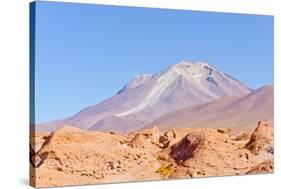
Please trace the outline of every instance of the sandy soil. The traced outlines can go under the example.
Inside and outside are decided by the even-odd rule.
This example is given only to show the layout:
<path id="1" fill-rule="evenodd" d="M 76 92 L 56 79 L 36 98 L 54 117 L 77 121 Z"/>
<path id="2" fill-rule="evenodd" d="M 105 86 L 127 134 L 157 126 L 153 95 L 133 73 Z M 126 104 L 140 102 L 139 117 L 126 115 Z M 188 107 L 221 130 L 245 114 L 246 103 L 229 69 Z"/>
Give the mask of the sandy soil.
<path id="1" fill-rule="evenodd" d="M 136 181 L 186 178 L 197 177 L 267 173 L 273 172 L 273 155 L 274 151 L 273 142 L 273 128 L 269 123 L 263 122 L 259 122 L 257 128 L 251 133 L 248 131 L 234 132 L 229 129 L 191 128 L 182 128 L 170 129 L 164 132 L 160 131 L 157 126 L 142 131 L 134 132 L 124 135 L 111 132 L 98 132 L 82 130 L 71 126 L 66 126 L 52 133 L 40 132 L 31 133 L 30 157 L 30 182 L 32 186 L 41 187 L 75 185 L 105 183 Z"/>

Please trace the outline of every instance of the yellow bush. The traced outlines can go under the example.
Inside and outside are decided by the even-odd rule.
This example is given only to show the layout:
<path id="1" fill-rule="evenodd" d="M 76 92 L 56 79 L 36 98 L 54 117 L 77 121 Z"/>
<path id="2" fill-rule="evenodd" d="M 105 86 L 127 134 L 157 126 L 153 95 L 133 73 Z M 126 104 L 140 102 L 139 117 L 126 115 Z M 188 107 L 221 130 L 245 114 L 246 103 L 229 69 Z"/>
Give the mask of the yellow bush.
<path id="1" fill-rule="evenodd" d="M 171 162 L 170 164 L 161 165 L 160 168 L 159 167 L 156 171 L 156 173 L 159 173 L 164 179 L 169 177 L 170 175 L 174 170 L 174 166 Z"/>

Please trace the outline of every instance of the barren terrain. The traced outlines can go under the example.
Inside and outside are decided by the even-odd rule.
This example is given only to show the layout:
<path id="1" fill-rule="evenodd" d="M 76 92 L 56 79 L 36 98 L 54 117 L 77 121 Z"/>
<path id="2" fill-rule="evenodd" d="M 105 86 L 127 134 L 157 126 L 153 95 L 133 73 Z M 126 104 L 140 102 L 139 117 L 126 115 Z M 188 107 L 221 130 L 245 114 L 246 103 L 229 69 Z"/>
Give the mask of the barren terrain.
<path id="1" fill-rule="evenodd" d="M 273 128 L 271 124 L 267 122 L 259 121 L 254 132 L 246 131 L 237 131 L 226 128 L 215 129 L 213 128 L 176 128 L 163 131 L 156 126 L 140 131 L 132 132 L 128 134 L 120 134 L 112 132 L 104 132 L 84 130 L 69 126 L 65 126 L 51 133 L 45 132 L 37 132 L 31 133 L 30 157 L 31 185 L 38 187 L 63 186 L 70 185 L 91 184 L 136 181 L 185 178 L 197 177 L 269 173 L 273 173 L 273 155 L 274 151 L 273 140 Z"/>

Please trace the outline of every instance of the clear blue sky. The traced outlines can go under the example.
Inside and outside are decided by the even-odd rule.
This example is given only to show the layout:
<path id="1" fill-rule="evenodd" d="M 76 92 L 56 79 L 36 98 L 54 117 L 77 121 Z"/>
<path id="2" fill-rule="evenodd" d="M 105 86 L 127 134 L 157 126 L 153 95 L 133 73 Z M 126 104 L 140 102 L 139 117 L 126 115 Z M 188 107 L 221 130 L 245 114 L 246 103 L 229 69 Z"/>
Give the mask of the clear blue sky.
<path id="1" fill-rule="evenodd" d="M 109 6 L 47 2 L 37 2 L 36 15 L 36 115 L 36 122 L 42 122 L 70 116 L 87 106 L 93 105 L 113 95 L 137 74 L 150 73 L 155 73 L 181 60 L 203 60 L 244 82 L 248 86 L 254 89 L 269 84 L 273 84 L 273 17 L 267 16 L 217 13 L 171 10 Z"/>

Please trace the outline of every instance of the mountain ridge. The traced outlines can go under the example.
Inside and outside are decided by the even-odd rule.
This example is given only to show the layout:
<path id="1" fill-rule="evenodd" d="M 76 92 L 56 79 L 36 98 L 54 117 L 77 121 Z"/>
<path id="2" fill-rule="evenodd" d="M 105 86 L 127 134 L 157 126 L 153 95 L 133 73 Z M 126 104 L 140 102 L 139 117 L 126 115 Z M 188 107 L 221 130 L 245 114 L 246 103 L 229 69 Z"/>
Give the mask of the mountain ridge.
<path id="1" fill-rule="evenodd" d="M 240 129 L 251 128 L 256 125 L 258 119 L 265 121 L 273 122 L 273 87 L 269 85 L 255 90 L 247 95 L 240 97 L 226 96 L 205 104 L 183 108 L 170 113 L 166 114 L 150 123 L 144 128 L 147 128 L 156 125 L 162 129 L 182 127 L 195 128 L 202 127 L 215 128 L 224 127 Z"/>
<path id="2" fill-rule="evenodd" d="M 236 79 L 221 71 L 205 62 L 194 62 L 183 61 L 170 66 L 166 69 L 152 75 L 146 74 L 136 77 L 130 81 L 120 90 L 113 96 L 93 106 L 83 109 L 76 114 L 68 118 L 38 125 L 38 130 L 54 130 L 65 125 L 72 125 L 84 129 L 93 128 L 95 124 L 107 117 L 114 116 L 122 118 L 124 120 L 130 120 L 136 123 L 140 123 L 144 121 L 143 126 L 148 123 L 165 114 L 185 107 L 202 104 L 212 101 L 221 97 L 230 95 L 235 96 L 243 96 L 251 92 L 252 90 Z M 135 125 L 136 128 L 140 128 L 140 125 Z M 115 127 L 123 127 L 119 125 Z M 113 126 L 105 126 L 111 128 Z M 115 130 L 123 130 L 119 128 Z"/>

